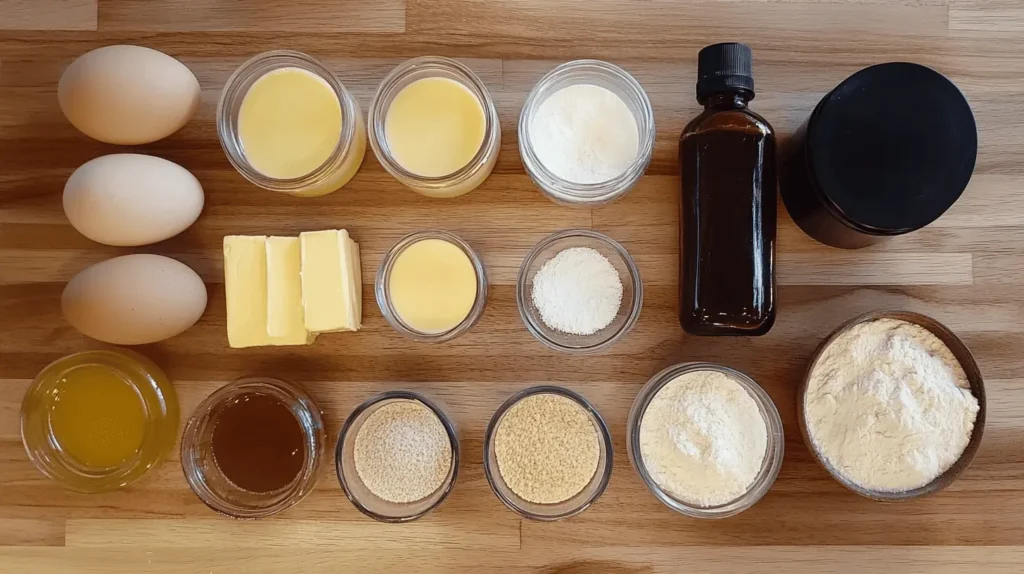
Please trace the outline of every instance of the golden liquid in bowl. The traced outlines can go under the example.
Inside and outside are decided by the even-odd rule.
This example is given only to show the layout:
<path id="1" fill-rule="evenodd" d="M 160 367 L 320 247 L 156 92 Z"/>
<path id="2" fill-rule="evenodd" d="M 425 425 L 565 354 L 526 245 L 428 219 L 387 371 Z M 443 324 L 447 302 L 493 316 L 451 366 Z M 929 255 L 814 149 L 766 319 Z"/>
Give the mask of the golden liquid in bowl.
<path id="1" fill-rule="evenodd" d="M 56 383 L 50 420 L 51 431 L 61 450 L 84 466 L 100 469 L 119 466 L 136 456 L 143 443 L 146 429 L 146 412 L 144 403 L 136 390 L 119 371 L 103 365 L 87 364 L 68 370 Z"/>
<path id="2" fill-rule="evenodd" d="M 21 435 L 27 454 L 40 472 L 71 490 L 82 492 L 98 492 L 122 487 L 138 479 L 166 456 L 176 441 L 179 411 L 175 390 L 160 368 L 142 355 L 129 351 L 87 351 L 59 359 L 42 370 L 26 394 L 21 411 Z"/>

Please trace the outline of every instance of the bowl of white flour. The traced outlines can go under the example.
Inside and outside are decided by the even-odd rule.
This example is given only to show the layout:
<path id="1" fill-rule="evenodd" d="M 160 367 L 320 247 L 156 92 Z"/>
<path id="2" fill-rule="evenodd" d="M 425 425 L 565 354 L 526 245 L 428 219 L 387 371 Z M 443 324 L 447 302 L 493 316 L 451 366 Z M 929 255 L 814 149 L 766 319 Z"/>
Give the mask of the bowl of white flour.
<path id="1" fill-rule="evenodd" d="M 842 485 L 861 496 L 882 501 L 906 500 L 935 492 L 951 484 L 970 464 L 980 444 L 985 421 L 986 402 L 982 376 L 968 348 L 954 333 L 932 318 L 911 312 L 883 311 L 859 316 L 836 329 L 819 347 L 811 361 L 798 396 L 798 418 L 805 443 L 818 462 Z"/>
<path id="2" fill-rule="evenodd" d="M 632 465 L 654 496 L 671 509 L 695 518 L 724 518 L 746 510 L 763 497 L 774 483 L 782 464 L 784 445 L 784 434 L 780 416 L 772 400 L 758 384 L 741 372 L 712 363 L 687 363 L 670 367 L 655 375 L 639 393 L 629 414 L 627 448 Z"/>

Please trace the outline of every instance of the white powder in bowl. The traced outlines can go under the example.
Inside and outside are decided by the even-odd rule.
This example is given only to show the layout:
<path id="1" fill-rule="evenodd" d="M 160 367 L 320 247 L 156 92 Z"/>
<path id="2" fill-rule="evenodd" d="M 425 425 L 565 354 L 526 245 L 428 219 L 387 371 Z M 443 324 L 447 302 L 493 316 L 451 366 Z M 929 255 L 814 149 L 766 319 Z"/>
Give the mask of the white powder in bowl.
<path id="1" fill-rule="evenodd" d="M 880 319 L 856 325 L 835 339 L 819 357 L 810 376 L 804 402 L 804 413 L 807 430 L 816 450 L 839 474 L 863 488 L 884 492 L 901 492 L 924 486 L 950 468 L 960 457 L 968 445 L 979 408 L 978 400 L 971 394 L 965 372 L 950 350 L 933 333 L 918 325 L 896 319 Z"/>
<path id="2" fill-rule="evenodd" d="M 530 143 L 539 160 L 547 170 L 564 180 L 580 184 L 594 184 L 611 180 L 625 172 L 637 157 L 639 150 L 639 133 L 636 119 L 625 102 L 613 92 L 603 87 L 590 84 L 577 84 L 562 88 L 551 95 L 539 105 L 530 122 Z"/>
<path id="3" fill-rule="evenodd" d="M 665 384 L 654 396 L 643 415 L 639 432 L 640 451 L 643 462 L 654 482 L 670 495 L 689 504 L 706 507 L 726 504 L 745 494 L 757 478 L 767 453 L 768 432 L 767 425 L 756 402 L 745 388 L 725 374 L 717 371 L 704 370 L 685 373 Z"/>
<path id="4" fill-rule="evenodd" d="M 619 273 L 608 259 L 596 249 L 585 247 L 573 247 L 561 251 L 543 265 L 534 277 L 532 284 L 532 300 L 540 315 L 542 322 L 550 328 L 568 334 L 587 336 L 592 335 L 611 324 L 617 315 L 622 302 L 623 288 Z"/>

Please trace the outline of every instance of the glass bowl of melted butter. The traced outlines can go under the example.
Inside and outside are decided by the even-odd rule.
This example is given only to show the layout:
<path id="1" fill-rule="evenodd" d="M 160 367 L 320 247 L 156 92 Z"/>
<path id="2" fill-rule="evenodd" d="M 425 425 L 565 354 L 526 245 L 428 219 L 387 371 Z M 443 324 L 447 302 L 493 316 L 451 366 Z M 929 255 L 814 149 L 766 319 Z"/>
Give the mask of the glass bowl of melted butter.
<path id="1" fill-rule="evenodd" d="M 43 369 L 26 392 L 21 411 L 21 434 L 26 453 L 39 471 L 70 490 L 87 493 L 101 492 L 123 487 L 137 480 L 166 457 L 176 441 L 179 415 L 176 393 L 168 378 L 156 364 L 140 354 L 125 350 L 98 350 L 78 353 L 57 360 Z"/>

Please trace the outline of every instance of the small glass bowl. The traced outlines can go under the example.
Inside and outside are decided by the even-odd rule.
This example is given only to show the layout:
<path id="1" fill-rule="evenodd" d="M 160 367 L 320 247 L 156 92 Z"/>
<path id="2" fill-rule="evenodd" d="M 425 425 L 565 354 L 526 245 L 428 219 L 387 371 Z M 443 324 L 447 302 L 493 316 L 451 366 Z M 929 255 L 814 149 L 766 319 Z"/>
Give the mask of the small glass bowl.
<path id="1" fill-rule="evenodd" d="M 500 122 L 495 105 L 484 83 L 472 70 L 455 60 L 445 57 L 425 56 L 411 59 L 399 65 L 386 76 L 378 88 L 369 106 L 368 123 L 370 127 L 370 145 L 383 167 L 400 182 L 411 189 L 427 197 L 448 198 L 460 196 L 478 187 L 489 175 L 495 166 L 501 145 L 501 133 Z M 453 173 L 438 177 L 429 177 L 418 175 L 407 170 L 394 158 L 388 144 L 385 127 L 388 110 L 393 100 L 402 89 L 415 81 L 430 77 L 443 77 L 457 82 L 465 87 L 476 97 L 484 111 L 485 117 L 484 137 L 479 150 L 469 163 Z"/>
<path id="2" fill-rule="evenodd" d="M 450 419 L 440 407 L 420 394 L 409 391 L 398 390 L 381 393 L 365 401 L 352 412 L 342 427 L 336 448 L 336 470 L 339 481 L 347 497 L 360 512 L 378 521 L 392 523 L 408 522 L 420 518 L 436 508 L 447 498 L 454 486 L 458 474 L 460 450 L 457 432 Z M 357 472 L 355 462 L 355 449 L 356 439 L 362 426 L 372 413 L 389 403 L 404 400 L 417 402 L 430 409 L 440 420 L 448 435 L 452 453 L 452 463 L 448 475 L 438 489 L 423 499 L 408 503 L 394 503 L 378 497 L 365 484 Z"/>
<path id="3" fill-rule="evenodd" d="M 85 493 L 95 493 L 118 489 L 133 483 L 164 459 L 173 447 L 178 430 L 179 410 L 176 392 L 164 372 L 154 363 L 140 354 L 127 350 L 96 350 L 77 353 L 56 360 L 41 371 L 27 391 L 22 404 L 20 423 L 21 438 L 28 457 L 41 473 L 70 490 Z M 96 468 L 84 465 L 71 457 L 63 451 L 51 428 L 51 416 L 58 396 L 57 389 L 59 383 L 70 371 L 84 366 L 100 366 L 109 369 L 120 379 L 131 386 L 137 394 L 145 412 L 145 433 L 140 447 L 135 456 L 118 466 L 110 468 Z"/>
<path id="4" fill-rule="evenodd" d="M 530 333 L 543 344 L 552 349 L 566 352 L 591 353 L 606 349 L 620 339 L 634 326 L 641 312 L 643 301 L 643 286 L 639 272 L 632 258 L 623 246 L 606 235 L 595 231 L 580 229 L 574 229 L 557 232 L 541 240 L 527 255 L 521 265 L 517 281 L 517 306 L 523 322 Z M 533 302 L 532 293 L 534 278 L 543 265 L 562 251 L 572 247 L 588 247 L 596 250 L 606 257 L 618 272 L 623 286 L 622 302 L 615 318 L 607 327 L 591 335 L 575 335 L 563 333 L 547 326 Z"/>
<path id="5" fill-rule="evenodd" d="M 970 350 L 958 336 L 938 321 L 925 315 L 906 311 L 883 310 L 868 313 L 854 318 L 839 326 L 820 343 L 809 363 L 797 395 L 797 418 L 804 442 L 816 462 L 830 474 L 836 481 L 849 490 L 868 499 L 884 502 L 900 502 L 936 493 L 952 484 L 970 466 L 981 444 L 986 421 L 987 403 L 982 374 Z M 862 487 L 841 474 L 817 448 L 808 428 L 805 407 L 808 386 L 816 364 L 828 347 L 839 337 L 857 325 L 881 319 L 894 319 L 917 325 L 931 332 L 950 350 L 963 369 L 970 385 L 970 391 L 978 401 L 979 407 L 971 437 L 961 456 L 950 468 L 927 484 L 907 491 L 878 491 Z"/>
<path id="6" fill-rule="evenodd" d="M 589 508 L 603 493 L 607 487 L 611 476 L 613 459 L 613 447 L 609 430 L 604 420 L 595 408 L 582 395 L 558 386 L 542 385 L 525 389 L 513 395 L 502 404 L 493 415 L 487 427 L 484 439 L 484 469 L 487 480 L 492 490 L 505 506 L 525 518 L 541 521 L 554 521 L 574 516 Z M 506 412 L 517 403 L 525 398 L 539 394 L 555 394 L 571 399 L 582 407 L 590 416 L 591 421 L 600 436 L 600 456 L 597 468 L 590 482 L 577 494 L 571 498 L 560 503 L 546 504 L 531 502 L 520 497 L 508 486 L 501 475 L 495 452 L 495 441 L 497 428 Z"/>
<path id="7" fill-rule="evenodd" d="M 765 495 L 774 483 L 782 466 L 784 450 L 784 432 L 780 414 L 769 396 L 753 379 L 738 371 L 718 364 L 694 362 L 675 365 L 663 370 L 650 379 L 637 396 L 628 415 L 627 426 L 627 451 L 632 465 L 647 487 L 659 501 L 675 511 L 694 518 L 715 519 L 733 516 L 751 507 Z M 725 504 L 713 506 L 698 506 L 678 499 L 661 488 L 649 474 L 640 451 L 640 427 L 647 408 L 654 397 L 664 386 L 681 375 L 696 371 L 714 371 L 724 374 L 742 386 L 755 401 L 767 427 L 767 450 L 760 471 L 746 493 Z"/>
<path id="8" fill-rule="evenodd" d="M 312 197 L 326 195 L 344 186 L 357 173 L 365 154 L 367 134 L 363 116 L 357 101 L 329 70 L 318 61 L 304 53 L 287 50 L 277 50 L 259 54 L 241 65 L 228 79 L 221 94 L 217 109 L 217 131 L 221 145 L 233 167 L 250 182 L 265 189 L 302 197 Z M 268 177 L 253 167 L 247 159 L 238 131 L 238 118 L 241 105 L 251 86 L 266 73 L 283 68 L 298 68 L 311 73 L 324 80 L 334 91 L 341 107 L 342 129 L 338 142 L 331 156 L 319 167 L 310 173 L 297 178 L 283 179 Z"/>
<path id="9" fill-rule="evenodd" d="M 518 126 L 519 149 L 525 169 L 537 186 L 551 199 L 558 204 L 592 206 L 608 203 L 617 199 L 630 190 L 639 180 L 651 162 L 656 135 L 653 109 L 645 90 L 632 76 L 620 67 L 598 60 L 576 60 L 559 65 L 549 72 L 537 83 L 528 96 L 522 109 Z M 574 183 L 558 177 L 545 167 L 536 154 L 531 143 L 531 126 L 534 116 L 543 102 L 554 93 L 566 87 L 578 84 L 596 85 L 607 89 L 618 95 L 631 111 L 637 123 L 639 142 L 638 153 L 632 164 L 622 174 L 608 181 L 591 184 Z"/>
<path id="10" fill-rule="evenodd" d="M 375 293 L 379 308 L 387 322 L 399 333 L 416 341 L 438 343 L 448 341 L 468 331 L 481 317 L 486 305 L 488 283 L 483 263 L 471 246 L 456 235 L 441 230 L 427 230 L 410 234 L 399 240 L 386 254 L 377 273 L 375 283 Z M 469 313 L 463 321 L 448 331 L 437 333 L 426 333 L 415 330 L 404 322 L 395 309 L 391 300 L 390 287 L 391 272 L 397 259 L 406 248 L 420 241 L 428 239 L 439 239 L 450 243 L 460 248 L 469 258 L 475 270 L 477 281 L 476 299 Z"/>
<path id="11" fill-rule="evenodd" d="M 239 379 L 220 388 L 197 406 L 184 431 L 181 444 L 181 463 L 187 483 L 200 500 L 213 510 L 235 518 L 252 519 L 267 517 L 289 508 L 303 499 L 313 490 L 321 467 L 326 438 L 321 412 L 308 394 L 296 386 L 274 378 L 252 377 Z M 221 414 L 230 402 L 243 395 L 251 393 L 265 394 L 278 398 L 289 408 L 300 424 L 305 440 L 304 466 L 290 485 L 278 491 L 265 493 L 254 493 L 235 486 L 218 468 L 212 450 L 212 436 Z"/>

